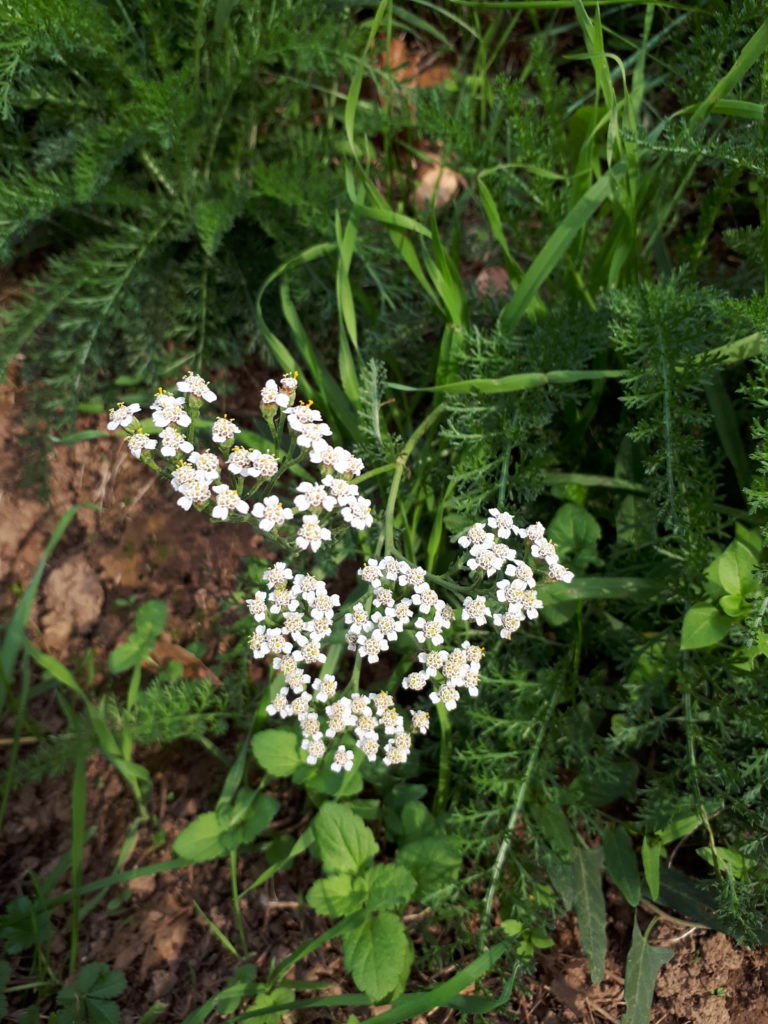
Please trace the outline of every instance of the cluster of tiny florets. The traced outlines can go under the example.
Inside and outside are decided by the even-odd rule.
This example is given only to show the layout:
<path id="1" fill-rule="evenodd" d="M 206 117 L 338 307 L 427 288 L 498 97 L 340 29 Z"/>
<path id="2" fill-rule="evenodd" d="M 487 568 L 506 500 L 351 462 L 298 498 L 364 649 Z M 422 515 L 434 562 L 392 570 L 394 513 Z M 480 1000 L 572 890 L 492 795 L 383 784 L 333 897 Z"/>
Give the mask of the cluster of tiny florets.
<path id="1" fill-rule="evenodd" d="M 467 553 L 466 566 L 485 580 L 500 576 L 495 582 L 497 610 L 489 606 L 487 598 L 483 595 L 465 597 L 462 609 L 462 619 L 482 628 L 491 620 L 503 639 L 510 639 L 525 621 L 537 618 L 543 603 L 538 597 L 536 575 L 525 555 L 545 563 L 548 581 L 571 582 L 574 574 L 560 563 L 555 546 L 545 538 L 545 530 L 540 521 L 526 527 L 516 525 L 513 515 L 492 508 L 485 522 L 474 523 L 466 533 L 458 537 L 458 543 Z M 522 543 L 521 554 L 506 542 L 514 537 L 519 548 Z"/>
<path id="2" fill-rule="evenodd" d="M 431 716 L 425 709 L 398 706 L 390 692 L 368 692 L 359 682 L 362 671 L 398 647 L 410 657 L 410 667 L 390 688 L 406 691 L 407 706 L 423 691 L 429 702 L 452 712 L 463 696 L 477 697 L 483 648 L 466 639 L 456 642 L 454 634 L 494 625 L 502 638 L 510 639 L 525 621 L 537 618 L 543 604 L 538 595 L 535 562 L 545 563 L 547 581 L 571 582 L 574 573 L 562 566 L 541 522 L 522 528 L 508 512 L 492 508 L 484 522 L 477 522 L 458 538 L 478 590 L 449 605 L 432 586 L 425 569 L 389 555 L 367 560 L 357 571 L 367 590 L 358 602 L 341 610 L 341 599 L 310 572 L 296 572 L 286 561 L 277 561 L 264 572 L 264 588 L 246 602 L 255 624 L 249 643 L 255 660 L 268 659 L 278 676 L 277 688 L 265 710 L 272 717 L 297 720 L 307 763 L 316 764 L 328 754 L 332 772 L 348 771 L 361 759 L 395 765 L 408 760 L 414 735 L 427 733 Z M 177 385 L 178 396 L 159 388 L 150 408 L 153 426 L 141 426 L 139 404 L 120 404 L 109 412 L 108 430 L 124 429 L 130 452 L 167 476 L 180 508 L 207 511 L 214 519 L 225 520 L 231 515 L 254 520 L 261 531 L 288 539 L 299 553 L 313 554 L 332 538 L 333 516 L 359 531 L 374 524 L 371 503 L 352 481 L 364 471 L 363 463 L 346 449 L 332 444 L 330 428 L 311 403 L 297 405 L 297 375 L 267 381 L 260 393 L 260 408 L 274 443 L 271 451 L 234 443 L 241 430 L 227 415 L 214 419 L 210 437 L 217 451 L 196 449 L 194 442 L 201 405 L 217 398 L 204 378 L 190 372 Z M 325 670 L 327 642 L 332 632 L 344 636 L 353 667 L 349 682 L 339 683 L 335 674 Z M 289 498 L 272 493 L 278 479 L 299 462 L 316 470 L 317 479 L 301 480 Z M 280 431 L 288 429 L 288 452 L 279 442 Z M 172 466 L 157 465 L 156 457 L 173 460 Z M 495 598 L 480 591 L 495 588 Z"/>
<path id="3" fill-rule="evenodd" d="M 150 436 L 135 416 L 142 410 L 138 403 L 120 404 L 110 411 L 108 430 L 121 428 L 129 434 L 127 443 L 131 454 L 158 467 L 154 460 L 157 456 L 175 461 L 167 472 L 181 508 L 207 511 L 214 519 L 225 520 L 232 516 L 254 516 L 261 530 L 273 534 L 288 526 L 297 549 L 314 553 L 333 536 L 328 524 L 335 515 L 357 531 L 369 528 L 373 522 L 371 503 L 352 481 L 364 471 L 363 462 L 347 450 L 331 443 L 331 429 L 311 404 L 296 404 L 297 381 L 294 375 L 268 381 L 262 389 L 260 407 L 275 440 L 283 426 L 287 426 L 299 455 L 291 463 L 276 442 L 272 451 L 250 448 L 235 442 L 242 429 L 227 415 L 214 419 L 210 438 L 219 451 L 197 451 L 188 433 L 202 403 L 215 401 L 217 397 L 203 377 L 190 373 L 175 384 L 180 396 L 159 388 L 149 409 L 157 436 Z M 291 502 L 271 494 L 253 502 L 259 487 L 272 488 L 276 478 L 297 461 L 304 461 L 319 472 L 320 480 L 299 483 Z"/>

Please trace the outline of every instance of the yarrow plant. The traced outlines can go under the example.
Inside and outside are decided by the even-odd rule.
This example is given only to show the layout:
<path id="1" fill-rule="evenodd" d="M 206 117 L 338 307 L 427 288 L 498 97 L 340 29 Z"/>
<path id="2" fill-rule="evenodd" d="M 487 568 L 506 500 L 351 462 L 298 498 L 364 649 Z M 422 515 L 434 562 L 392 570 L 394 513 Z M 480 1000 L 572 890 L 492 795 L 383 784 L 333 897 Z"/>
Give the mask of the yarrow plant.
<path id="1" fill-rule="evenodd" d="M 159 388 L 151 407 L 152 426 L 139 422 L 140 406 L 122 404 L 111 410 L 107 429 L 124 429 L 130 453 L 167 477 L 182 509 L 197 509 L 218 520 L 249 520 L 292 553 L 263 572 L 264 587 L 246 602 L 255 624 L 249 643 L 255 660 L 269 660 L 276 682 L 266 713 L 279 719 L 296 719 L 307 764 L 315 765 L 328 756 L 333 772 L 349 771 L 361 759 L 395 766 L 408 760 L 414 737 L 429 731 L 430 711 L 413 705 L 423 690 L 430 705 L 455 710 L 463 696 L 478 696 L 483 649 L 470 633 L 493 627 L 507 640 L 527 621 L 537 618 L 543 603 L 538 595 L 536 563 L 544 563 L 543 581 L 571 582 L 573 574 L 562 565 L 540 522 L 524 528 L 508 513 L 495 508 L 457 539 L 471 584 L 449 583 L 447 599 L 432 587 L 447 583 L 391 553 L 367 559 L 356 574 L 366 589 L 362 600 L 344 602 L 300 562 L 330 541 L 339 521 L 361 532 L 374 525 L 372 505 L 354 481 L 365 470 L 362 461 L 344 448 L 332 445 L 332 431 L 312 404 L 296 404 L 296 375 L 266 382 L 259 406 L 272 438 L 271 451 L 233 443 L 242 429 L 226 416 L 215 419 L 210 432 L 214 450 L 195 448 L 201 407 L 217 397 L 203 378 L 190 373 L 177 383 L 178 396 Z M 351 665 L 345 680 L 325 668 L 330 637 L 344 636 Z M 363 686 L 362 670 L 384 659 L 392 664 L 388 688 L 374 691 Z M 291 487 L 282 478 L 299 464 L 313 476 Z M 405 707 L 396 703 L 399 690 L 405 694 Z"/>

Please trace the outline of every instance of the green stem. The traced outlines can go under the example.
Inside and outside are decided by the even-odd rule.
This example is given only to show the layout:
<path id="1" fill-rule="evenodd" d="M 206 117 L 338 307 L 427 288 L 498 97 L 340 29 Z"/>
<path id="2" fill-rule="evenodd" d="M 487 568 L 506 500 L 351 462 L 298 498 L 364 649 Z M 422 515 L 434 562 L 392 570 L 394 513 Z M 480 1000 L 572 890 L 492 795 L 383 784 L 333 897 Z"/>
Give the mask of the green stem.
<path id="1" fill-rule="evenodd" d="M 248 955 L 248 945 L 246 937 L 240 904 L 240 897 L 238 889 L 237 876 L 237 850 L 230 850 L 229 859 L 231 894 L 233 909 L 237 931 L 240 942 L 240 951 L 243 956 Z"/>
<path id="2" fill-rule="evenodd" d="M 446 405 L 442 404 L 434 408 L 414 431 L 396 461 L 385 513 L 385 554 L 391 554 L 394 548 L 394 524 L 395 512 L 400 486 L 407 461 L 421 438 L 446 409 Z"/>
<path id="3" fill-rule="evenodd" d="M 508 853 L 517 820 L 526 797 L 548 725 L 559 697 L 559 684 L 555 684 L 548 706 L 545 711 L 519 787 L 515 801 L 507 822 L 503 838 L 491 872 L 491 879 L 485 899 L 479 932 L 479 948 L 484 948 L 492 911 L 494 898 L 500 880 L 502 869 Z"/>

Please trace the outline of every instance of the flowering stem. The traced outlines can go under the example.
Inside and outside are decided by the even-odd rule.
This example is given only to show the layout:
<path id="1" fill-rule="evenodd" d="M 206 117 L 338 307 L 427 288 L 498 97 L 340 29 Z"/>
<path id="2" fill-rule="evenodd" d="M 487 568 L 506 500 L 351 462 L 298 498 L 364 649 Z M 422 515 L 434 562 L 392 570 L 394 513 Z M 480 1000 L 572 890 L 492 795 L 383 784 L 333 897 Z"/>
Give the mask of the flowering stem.
<path id="1" fill-rule="evenodd" d="M 433 802 L 433 813 L 437 815 L 444 810 L 447 801 L 450 778 L 451 754 L 451 728 L 449 714 L 444 704 L 441 702 L 436 705 L 437 716 L 440 728 L 440 739 L 437 788 Z"/>
<path id="2" fill-rule="evenodd" d="M 479 932 L 479 944 L 481 948 L 485 945 L 487 931 L 489 927 L 495 894 L 509 849 L 517 820 L 523 806 L 546 731 L 559 697 L 559 684 L 555 684 L 549 703 L 544 714 L 519 787 L 491 873 L 491 879 L 485 899 Z"/>
<path id="3" fill-rule="evenodd" d="M 385 512 L 385 554 L 391 554 L 394 548 L 394 521 L 396 505 L 403 474 L 408 459 L 421 438 L 446 409 L 445 404 L 440 404 L 431 411 L 413 432 L 396 461 Z"/>

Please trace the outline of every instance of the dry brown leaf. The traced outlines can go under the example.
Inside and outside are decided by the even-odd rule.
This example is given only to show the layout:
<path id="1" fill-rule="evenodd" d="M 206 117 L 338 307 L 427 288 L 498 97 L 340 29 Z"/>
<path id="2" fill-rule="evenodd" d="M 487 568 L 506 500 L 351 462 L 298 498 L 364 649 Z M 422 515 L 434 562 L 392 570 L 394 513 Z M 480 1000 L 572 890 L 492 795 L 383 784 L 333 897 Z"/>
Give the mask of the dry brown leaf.
<path id="1" fill-rule="evenodd" d="M 463 181 L 462 177 L 456 172 L 450 168 L 442 166 L 438 163 L 421 164 L 417 172 L 418 182 L 412 193 L 411 198 L 413 204 L 420 209 L 426 209 L 433 201 L 436 209 L 444 206 L 455 198 Z"/>
<path id="2" fill-rule="evenodd" d="M 182 664 L 184 670 L 183 674 L 185 678 L 209 679 L 214 685 L 221 686 L 222 682 L 195 654 L 180 645 L 172 642 L 169 633 L 163 633 L 160 637 L 152 651 L 149 660 L 145 663 L 146 667 L 153 668 L 164 665 L 171 661 L 176 661 Z"/>
<path id="3" fill-rule="evenodd" d="M 154 908 L 144 911 L 139 924 L 139 935 L 144 941 L 145 950 L 141 966 L 140 975 L 143 982 L 151 971 L 163 964 L 171 964 L 178 960 L 185 942 L 192 917 L 192 908 L 180 905 L 172 893 L 164 892 L 156 902 Z"/>
<path id="4" fill-rule="evenodd" d="M 104 591 L 94 570 L 82 552 L 73 556 L 51 572 L 44 586 L 44 597 L 47 610 L 41 621 L 44 641 L 47 650 L 56 653 L 65 651 L 68 639 L 74 634 L 86 635 L 98 621 L 105 599 Z"/>
<path id="5" fill-rule="evenodd" d="M 492 297 L 497 295 L 506 296 L 510 295 L 511 289 L 509 276 L 504 266 L 490 265 L 480 270 L 475 279 L 476 286 L 478 294 L 485 297 Z"/>

